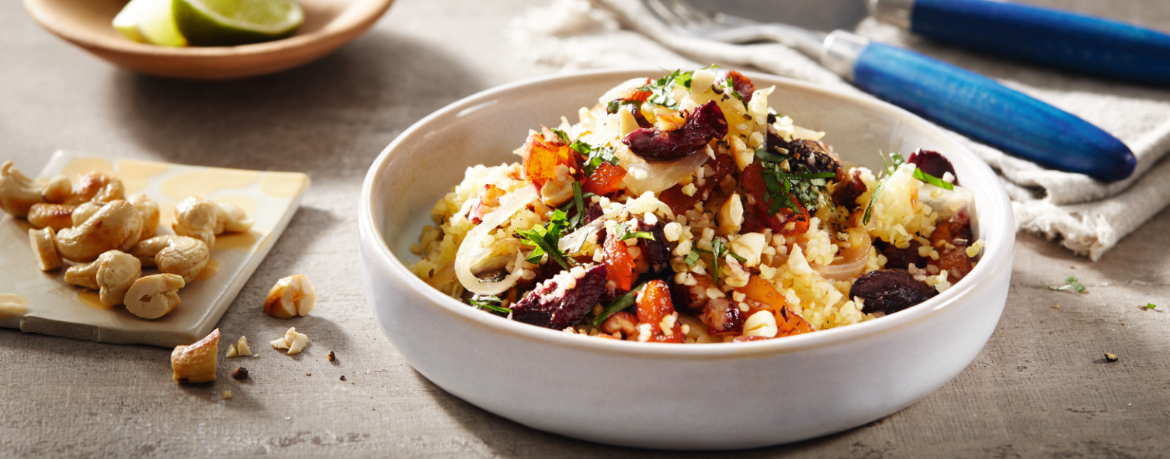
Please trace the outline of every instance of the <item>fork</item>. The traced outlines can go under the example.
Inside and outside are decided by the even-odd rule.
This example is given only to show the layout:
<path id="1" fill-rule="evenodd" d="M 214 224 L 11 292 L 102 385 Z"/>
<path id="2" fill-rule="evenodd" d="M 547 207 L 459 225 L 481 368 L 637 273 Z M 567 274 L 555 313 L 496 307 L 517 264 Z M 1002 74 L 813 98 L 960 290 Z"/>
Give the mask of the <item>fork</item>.
<path id="1" fill-rule="evenodd" d="M 908 50 L 873 42 L 850 32 L 838 30 L 825 34 L 786 24 L 767 24 L 697 8 L 682 0 L 641 0 L 659 21 L 677 33 L 727 43 L 774 41 L 797 50 L 870 94 L 985 143 L 1051 168 L 1085 174 L 1103 181 L 1120 180 L 1129 177 L 1135 169 L 1136 159 L 1131 150 L 1117 138 L 1080 118 L 1003 85 L 991 79 Z"/>

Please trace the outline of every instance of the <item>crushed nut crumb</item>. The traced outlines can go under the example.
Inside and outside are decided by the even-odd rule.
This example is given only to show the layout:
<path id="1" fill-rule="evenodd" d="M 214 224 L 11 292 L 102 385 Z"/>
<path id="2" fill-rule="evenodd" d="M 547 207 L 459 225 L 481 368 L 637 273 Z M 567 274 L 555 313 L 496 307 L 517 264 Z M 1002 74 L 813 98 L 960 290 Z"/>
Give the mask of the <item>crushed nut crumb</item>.
<path id="1" fill-rule="evenodd" d="M 228 400 L 232 399 L 233 395 L 231 390 L 224 390 L 222 394 L 222 399 L 224 400 Z"/>
<path id="2" fill-rule="evenodd" d="M 340 381 L 346 381 L 346 377 L 343 375 L 340 376 Z"/>
<path id="3" fill-rule="evenodd" d="M 1109 353 L 1105 353 L 1104 355 L 1106 360 L 1109 362 L 1114 362 L 1118 360 L 1118 356 L 1115 354 Z"/>
<path id="4" fill-rule="evenodd" d="M 238 367 L 231 373 L 231 377 L 238 380 L 248 378 L 250 372 L 246 368 L 242 367 Z"/>
<path id="5" fill-rule="evenodd" d="M 337 359 L 336 358 L 334 351 L 331 350 L 327 355 L 327 359 L 328 361 L 333 362 Z"/>

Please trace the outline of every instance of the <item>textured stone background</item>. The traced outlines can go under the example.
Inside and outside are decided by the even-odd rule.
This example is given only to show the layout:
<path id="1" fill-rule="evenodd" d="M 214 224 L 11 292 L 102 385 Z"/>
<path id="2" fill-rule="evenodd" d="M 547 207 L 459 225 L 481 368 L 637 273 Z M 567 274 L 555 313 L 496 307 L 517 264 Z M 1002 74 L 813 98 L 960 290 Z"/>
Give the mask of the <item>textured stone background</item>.
<path id="1" fill-rule="evenodd" d="M 443 392 L 412 370 L 382 336 L 363 298 L 357 253 L 356 207 L 361 179 L 373 158 L 404 128 L 444 104 L 488 87 L 553 71 L 515 60 L 507 48 L 507 21 L 529 3 L 522 0 L 483 2 L 400 0 L 373 30 L 336 53 L 314 64 L 275 76 L 225 83 L 186 83 L 139 76 L 115 69 L 39 29 L 15 1 L 0 2 L 0 159 L 14 159 L 21 169 L 37 172 L 55 149 L 225 167 L 307 171 L 314 181 L 296 217 L 219 325 L 227 339 L 247 334 L 261 357 L 223 362 L 218 383 L 182 388 L 171 381 L 167 349 L 107 345 L 0 330 L 0 457 L 185 457 L 190 456 L 369 457 L 615 457 L 678 456 L 590 444 L 539 432 L 491 415 Z M 956 380 L 912 407 L 868 426 L 799 444 L 744 452 L 743 457 L 1157 457 L 1170 455 L 1170 219 L 1165 211 L 1094 265 L 1034 236 L 1020 236 L 1011 291 L 1001 325 L 982 354 Z M 292 273 L 307 273 L 317 286 L 321 301 L 312 316 L 290 322 L 269 318 L 260 311 L 261 299 L 276 279 Z M 312 337 L 314 343 L 301 356 L 287 357 L 264 345 L 292 324 Z M 1056 282 L 1074 274 L 1090 289 L 1086 296 L 1045 290 L 1041 281 Z M 1090 12 L 1123 15 L 1130 2 L 1087 3 Z M 226 375 L 237 364 L 246 366 L 254 376 L 240 384 Z M 1119 362 L 1105 363 L 1102 352 L 1119 354 Z M 1160 304 L 1154 312 L 1137 308 L 1150 301 Z M 224 402 L 218 393 L 231 389 L 236 398 Z M 334 365 L 324 359 L 330 349 L 340 357 Z"/>

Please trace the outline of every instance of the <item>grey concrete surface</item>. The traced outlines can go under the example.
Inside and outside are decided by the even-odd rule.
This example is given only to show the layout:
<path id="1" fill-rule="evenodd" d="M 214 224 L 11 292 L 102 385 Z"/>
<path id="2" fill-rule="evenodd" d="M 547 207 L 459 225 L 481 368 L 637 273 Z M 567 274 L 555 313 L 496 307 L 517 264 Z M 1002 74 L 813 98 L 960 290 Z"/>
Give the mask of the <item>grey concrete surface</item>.
<path id="1" fill-rule="evenodd" d="M 0 159 L 13 159 L 22 170 L 38 171 L 55 149 L 225 167 L 307 171 L 314 180 L 300 211 L 219 324 L 226 338 L 248 335 L 260 357 L 221 362 L 219 380 L 212 385 L 181 387 L 172 382 L 167 349 L 109 345 L 0 330 L 0 457 L 425 457 L 675 457 L 679 454 L 613 448 L 551 435 L 501 419 L 443 392 L 412 370 L 383 336 L 365 302 L 359 277 L 355 217 L 361 178 L 374 157 L 404 128 L 444 104 L 491 86 L 553 71 L 518 61 L 507 49 L 505 31 L 510 17 L 525 7 L 525 0 L 486 2 L 400 0 L 371 32 L 321 61 L 279 75 L 225 83 L 190 83 L 142 77 L 116 69 L 40 30 L 13 0 L 0 5 Z M 1170 212 L 1162 213 L 1095 264 L 1028 234 L 1019 237 L 1010 296 L 1001 324 L 982 354 L 956 379 L 921 402 L 883 420 L 842 433 L 797 444 L 742 452 L 741 456 L 908 458 L 927 457 L 1170 457 Z M 300 272 L 312 277 L 321 298 L 313 315 L 290 322 L 270 318 L 261 312 L 262 298 L 277 278 Z M 304 355 L 290 357 L 273 352 L 264 344 L 292 325 L 314 338 Z M 1085 295 L 1048 291 L 1041 282 L 1059 282 L 1071 274 L 1090 289 Z M 253 377 L 241 383 L 226 376 L 237 365 L 248 367 Z M 1102 352 L 1116 353 L 1121 360 L 1107 364 Z M 233 390 L 233 400 L 220 400 L 222 390 Z M 331 349 L 339 356 L 334 364 L 324 358 Z M 1138 308 L 1150 301 L 1159 305 L 1153 311 Z"/>

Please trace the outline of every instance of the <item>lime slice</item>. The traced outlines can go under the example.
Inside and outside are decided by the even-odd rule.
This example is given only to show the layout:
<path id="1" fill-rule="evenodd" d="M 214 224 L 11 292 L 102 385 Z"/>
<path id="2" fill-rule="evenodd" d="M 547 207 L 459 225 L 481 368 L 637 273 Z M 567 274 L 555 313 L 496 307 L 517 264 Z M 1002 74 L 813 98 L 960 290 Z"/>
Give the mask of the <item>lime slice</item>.
<path id="1" fill-rule="evenodd" d="M 164 46 L 180 47 L 187 45 L 187 41 L 180 32 L 175 22 L 172 10 L 172 0 L 131 0 L 113 20 L 113 26 L 129 39 L 141 42 Z"/>
<path id="2" fill-rule="evenodd" d="M 303 23 L 304 13 L 296 0 L 173 0 L 175 20 L 181 33 L 194 45 L 207 46 L 228 46 L 261 42 L 275 40 L 289 36 Z"/>

